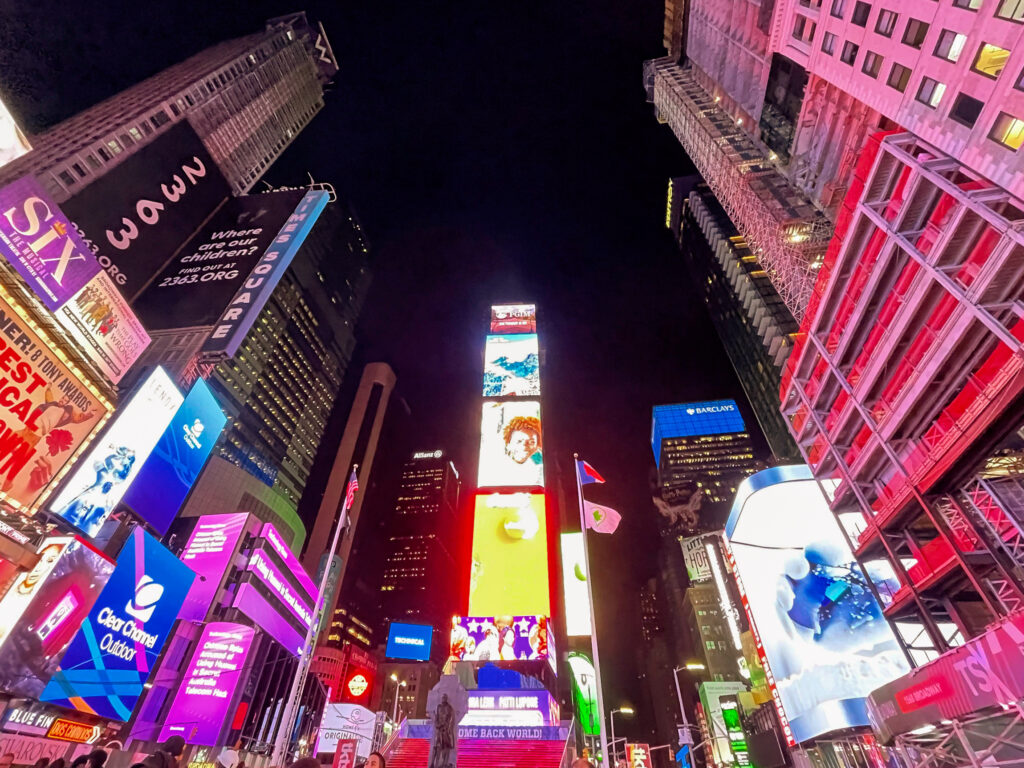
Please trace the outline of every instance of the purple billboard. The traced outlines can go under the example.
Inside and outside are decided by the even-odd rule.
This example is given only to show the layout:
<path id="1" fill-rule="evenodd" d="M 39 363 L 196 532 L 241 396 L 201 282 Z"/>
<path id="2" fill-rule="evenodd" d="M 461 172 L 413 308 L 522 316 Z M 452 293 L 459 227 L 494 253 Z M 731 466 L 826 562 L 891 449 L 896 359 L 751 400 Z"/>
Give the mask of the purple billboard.
<path id="1" fill-rule="evenodd" d="M 547 621 L 545 616 L 499 616 L 495 617 L 454 617 L 451 634 L 450 660 L 499 661 L 507 661 L 547 659 L 549 655 Z"/>
<path id="2" fill-rule="evenodd" d="M 26 176 L 0 190 L 0 244 L 5 258 L 11 263 L 49 310 L 56 310 L 69 300 L 100 271 L 100 265 L 93 253 L 79 236 L 70 221 L 47 195 L 34 177 Z"/>
<path id="3" fill-rule="evenodd" d="M 200 518 L 181 556 L 182 562 L 196 573 L 197 577 L 190 590 L 179 613 L 179 618 L 190 621 L 203 621 L 215 597 L 238 543 L 248 517 L 248 513 L 241 512 L 228 514 L 205 516 Z"/>
<path id="4" fill-rule="evenodd" d="M 174 735 L 183 736 L 188 744 L 210 746 L 218 743 L 228 715 L 236 701 L 240 682 L 244 679 L 246 664 L 255 634 L 255 629 L 243 625 L 224 622 L 206 624 L 165 719 L 159 737 L 161 742 Z"/>

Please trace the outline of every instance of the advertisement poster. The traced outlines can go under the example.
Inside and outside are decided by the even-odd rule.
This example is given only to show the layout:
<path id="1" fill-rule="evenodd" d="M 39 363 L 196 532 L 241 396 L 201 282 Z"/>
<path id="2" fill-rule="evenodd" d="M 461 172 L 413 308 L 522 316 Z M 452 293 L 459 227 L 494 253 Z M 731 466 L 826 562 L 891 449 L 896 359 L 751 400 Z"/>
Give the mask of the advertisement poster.
<path id="1" fill-rule="evenodd" d="M 698 536 L 682 539 L 681 544 L 683 550 L 684 560 L 690 584 L 710 581 L 713 577 L 712 568 L 706 548 L 706 543 L 713 540 L 713 537 Z"/>
<path id="2" fill-rule="evenodd" d="M 746 685 L 740 682 L 726 681 L 717 681 L 701 683 L 698 688 L 704 718 L 709 731 L 713 736 L 711 743 L 712 752 L 716 764 L 721 765 L 730 764 L 734 762 L 730 745 L 730 741 L 725 721 L 723 717 L 722 698 L 727 697 L 746 690 Z"/>
<path id="3" fill-rule="evenodd" d="M 93 431 L 106 419 L 112 407 L 65 366 L 51 350 L 51 345 L 33 332 L 11 303 L 0 298 L 0 448 L 0 496 L 20 511 L 30 511 L 35 503 Z"/>
<path id="4" fill-rule="evenodd" d="M 782 711 L 795 742 L 801 742 L 829 731 L 869 725 L 865 697 L 879 687 L 905 673 L 909 668 L 890 627 L 852 554 L 824 495 L 806 465 L 773 467 L 746 478 L 739 488 L 726 529 L 745 608 L 761 642 Z M 870 575 L 883 594 L 897 591 L 895 577 L 878 567 Z"/>
<path id="5" fill-rule="evenodd" d="M 192 127 L 183 119 L 85 187 L 61 206 L 120 291 L 130 302 L 176 251 L 231 192 L 230 187 Z"/>
<path id="6" fill-rule="evenodd" d="M 238 687 L 244 678 L 245 668 L 256 630 L 243 625 L 224 622 L 211 622 L 206 625 L 165 718 L 158 740 L 162 742 L 174 735 L 181 735 L 192 745 L 213 746 L 218 744 L 229 711 L 233 711 Z"/>
<path id="7" fill-rule="evenodd" d="M 325 705 L 320 727 L 317 753 L 334 753 L 341 740 L 354 739 L 360 742 L 358 757 L 365 757 L 369 755 L 374 733 L 376 714 L 365 707 L 357 704 L 329 703 Z"/>
<path id="8" fill-rule="evenodd" d="M 648 744 L 632 743 L 626 743 L 626 749 L 627 763 L 630 768 L 653 768 L 650 748 Z"/>
<path id="9" fill-rule="evenodd" d="M 227 419 L 206 382 L 199 378 L 176 411 L 122 501 L 161 534 L 166 532 L 198 477 L 226 424 Z"/>
<path id="10" fill-rule="evenodd" d="M 272 245 L 264 251 L 217 321 L 203 348 L 203 353 L 232 356 L 237 352 L 247 334 L 300 247 L 328 202 L 328 192 L 316 190 L 306 192 L 298 206 L 274 238 Z"/>
<path id="11" fill-rule="evenodd" d="M 588 657 L 583 654 L 575 652 L 569 652 L 567 660 L 572 676 L 572 687 L 573 699 L 579 723 L 584 733 L 589 736 L 595 736 L 599 734 L 601 725 L 598 714 L 597 701 L 596 674 L 593 665 Z"/>
<path id="12" fill-rule="evenodd" d="M 561 533 L 561 554 L 566 632 L 569 637 L 589 636 L 592 634 L 592 622 L 588 584 L 588 571 L 584 553 L 582 532 Z"/>
<path id="13" fill-rule="evenodd" d="M 392 621 L 389 626 L 389 632 L 385 656 L 390 659 L 402 659 L 418 661 L 427 661 L 430 656 L 432 642 L 433 627 L 429 625 L 412 624 Z"/>
<path id="14" fill-rule="evenodd" d="M 521 334 L 528 333 L 533 334 L 537 333 L 536 314 L 536 307 L 532 304 L 512 304 L 508 305 L 495 305 L 491 307 L 490 334 Z"/>
<path id="15" fill-rule="evenodd" d="M 73 542 L 73 537 L 50 537 L 44 540 L 37 550 L 38 560 L 31 570 L 23 574 L 19 574 L 0 600 L 0 648 L 14 628 L 57 563 L 67 546 Z"/>
<path id="16" fill-rule="evenodd" d="M 74 637 L 56 673 L 43 690 L 40 700 L 114 720 L 127 721 L 157 660 L 195 575 L 155 538 L 136 527 L 120 552 L 114 571 L 81 628 Z"/>
<path id="17" fill-rule="evenodd" d="M 148 346 L 151 339 L 106 272 L 100 271 L 55 314 L 57 320 L 79 344 L 87 355 L 114 384 L 118 382 Z"/>
<path id="18" fill-rule="evenodd" d="M 53 676 L 72 639 L 81 626 L 114 570 L 114 563 L 82 540 L 76 538 L 65 546 L 47 576 L 42 580 L 29 604 L 14 627 L 6 636 L 0 649 L 0 689 L 24 697 L 39 698 L 45 685 Z"/>
<path id="19" fill-rule="evenodd" d="M 527 688 L 493 690 L 479 689 L 469 691 L 468 702 L 468 711 L 459 724 L 463 726 L 513 726 L 532 727 L 559 725 L 559 710 L 558 703 L 546 689 Z"/>
<path id="20" fill-rule="evenodd" d="M 334 759 L 332 764 L 332 768 L 355 768 L 358 755 L 358 745 L 359 741 L 356 739 L 342 739 L 337 742 L 334 754 Z"/>
<path id="21" fill-rule="evenodd" d="M 486 661 L 547 660 L 549 653 L 548 644 L 547 619 L 543 616 L 494 616 L 488 617 L 453 617 L 450 646 L 450 659 L 454 661 L 470 660 L 475 661 Z"/>
<path id="22" fill-rule="evenodd" d="M 483 397 L 525 396 L 540 396 L 538 336 L 532 333 L 511 335 L 503 334 L 486 336 L 485 348 Z"/>
<path id="23" fill-rule="evenodd" d="M 481 426 L 481 442 L 478 481 L 478 488 L 533 487 L 544 486 L 544 473 L 542 451 L 542 433 L 539 401 L 512 401 L 503 403 L 484 402 Z"/>
<path id="24" fill-rule="evenodd" d="M 78 235 L 68 219 L 61 210 L 45 193 L 41 185 L 32 176 L 26 176 L 0 189 L 0 251 L 25 280 L 30 288 L 50 311 L 55 310 L 65 303 L 100 271 L 100 266 L 92 252 Z"/>
<path id="25" fill-rule="evenodd" d="M 227 514 L 204 516 L 199 519 L 180 557 L 181 561 L 197 575 L 187 595 L 179 613 L 180 618 L 187 621 L 203 621 L 206 616 L 219 588 L 249 517 L 249 513 L 240 512 Z"/>
<path id="26" fill-rule="evenodd" d="M 0 168 L 30 151 L 32 147 L 5 104 L 0 101 Z"/>
<path id="27" fill-rule="evenodd" d="M 491 615 L 511 610 L 520 615 L 550 615 L 550 600 L 545 496 L 541 494 L 516 493 L 512 494 L 484 494 L 476 496 L 473 529 L 472 565 L 468 611 L 476 615 Z"/>
<path id="28" fill-rule="evenodd" d="M 90 453 L 78 462 L 77 469 L 49 505 L 48 510 L 92 537 L 96 535 L 135 478 L 183 399 L 182 395 L 163 368 L 157 367 L 147 378 L 126 405 L 120 407 L 111 427 L 96 441 Z"/>
<path id="29" fill-rule="evenodd" d="M 154 330 L 213 325 L 306 194 L 301 190 L 286 190 L 229 198 L 226 202 L 150 284 L 134 304 L 147 328 Z"/>

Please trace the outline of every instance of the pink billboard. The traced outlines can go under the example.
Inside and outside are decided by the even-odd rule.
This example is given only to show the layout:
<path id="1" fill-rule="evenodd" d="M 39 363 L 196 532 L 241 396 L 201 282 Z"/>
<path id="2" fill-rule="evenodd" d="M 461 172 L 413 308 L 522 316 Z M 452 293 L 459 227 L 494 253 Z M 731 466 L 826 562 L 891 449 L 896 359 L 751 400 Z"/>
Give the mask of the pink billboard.
<path id="1" fill-rule="evenodd" d="M 228 514 L 205 516 L 200 518 L 181 556 L 182 562 L 196 573 L 197 577 L 192 586 L 179 613 L 179 618 L 190 621 L 203 621 L 214 599 L 237 546 L 249 515 L 246 511 Z"/>
<path id="2" fill-rule="evenodd" d="M 161 742 L 174 735 L 182 736 L 188 744 L 211 746 L 218 743 L 228 715 L 237 700 L 237 688 L 245 678 L 246 664 L 255 634 L 255 629 L 243 625 L 224 622 L 214 622 L 206 625 L 201 636 L 167 714 L 159 736 Z"/>

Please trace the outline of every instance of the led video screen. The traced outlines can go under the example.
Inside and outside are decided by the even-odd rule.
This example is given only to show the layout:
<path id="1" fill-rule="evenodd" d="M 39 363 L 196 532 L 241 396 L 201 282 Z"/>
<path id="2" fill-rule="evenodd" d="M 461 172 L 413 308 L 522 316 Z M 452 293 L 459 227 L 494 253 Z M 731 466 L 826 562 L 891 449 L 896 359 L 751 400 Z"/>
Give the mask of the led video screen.
<path id="1" fill-rule="evenodd" d="M 501 334 L 536 333 L 537 329 L 536 320 L 536 307 L 532 304 L 508 304 L 504 305 L 495 305 L 491 307 L 490 333 L 495 334 Z"/>
<path id="2" fill-rule="evenodd" d="M 588 588 L 588 570 L 584 552 L 583 534 L 579 532 L 561 533 L 561 552 L 566 633 L 569 637 L 590 636 L 592 632 L 592 621 Z"/>
<path id="3" fill-rule="evenodd" d="M 544 485 L 542 433 L 539 401 L 513 401 L 509 402 L 484 402 L 481 423 L 481 443 L 478 474 L 478 488 L 539 487 Z"/>
<path id="4" fill-rule="evenodd" d="M 534 334 L 498 334 L 487 336 L 485 346 L 483 397 L 527 396 L 540 396 L 538 336 Z"/>
<path id="5" fill-rule="evenodd" d="M 427 661 L 430 656 L 433 627 L 429 625 L 423 625 L 398 622 L 391 622 L 386 649 L 386 657 L 393 659 L 405 659 L 419 661 Z"/>
<path id="6" fill-rule="evenodd" d="M 450 659 L 454 661 L 499 661 L 548 660 L 549 653 L 547 620 L 545 616 L 528 615 L 521 616 L 453 617 L 450 644 Z"/>
<path id="7" fill-rule="evenodd" d="M 750 617 L 761 640 L 792 740 L 798 743 L 830 731 L 869 725 L 865 698 L 870 692 L 907 671 L 908 665 L 887 621 L 809 469 L 804 465 L 774 467 L 751 476 L 742 482 L 725 529 Z M 897 585 L 891 573 L 871 572 L 870 576 L 884 594 L 894 592 Z"/>
<path id="8" fill-rule="evenodd" d="M 543 494 L 516 493 L 512 494 L 483 494 L 476 497 L 475 506 L 469 604 L 469 612 L 475 615 L 493 615 L 504 613 L 550 615 L 550 605 L 545 498 Z"/>

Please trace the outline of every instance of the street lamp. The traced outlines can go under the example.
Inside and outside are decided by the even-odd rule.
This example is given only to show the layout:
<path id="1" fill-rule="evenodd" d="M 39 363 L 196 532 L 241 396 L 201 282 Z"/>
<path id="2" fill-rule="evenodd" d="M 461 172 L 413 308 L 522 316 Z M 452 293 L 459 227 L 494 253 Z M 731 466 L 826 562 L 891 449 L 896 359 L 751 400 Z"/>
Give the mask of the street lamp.
<path id="1" fill-rule="evenodd" d="M 399 680 L 396 674 L 392 673 L 391 678 L 396 684 L 395 686 L 394 701 L 392 722 L 397 722 L 397 713 L 399 693 L 399 687 L 407 687 L 407 681 L 399 681 Z"/>
<path id="2" fill-rule="evenodd" d="M 682 721 L 679 735 L 681 746 L 686 745 L 692 746 L 693 742 L 692 736 L 690 732 L 691 726 L 689 723 L 685 709 L 678 676 L 679 671 L 701 671 L 705 669 L 705 665 L 698 662 L 688 662 L 682 667 L 675 667 L 673 671 L 673 676 L 675 684 Z"/>
<path id="3" fill-rule="evenodd" d="M 612 739 L 611 747 L 612 753 L 611 765 L 614 766 L 616 764 L 617 750 L 614 726 L 614 714 L 619 713 L 626 715 L 634 715 L 634 710 L 629 707 L 622 707 L 617 709 L 613 709 L 609 714 L 610 724 L 610 728 Z"/>

